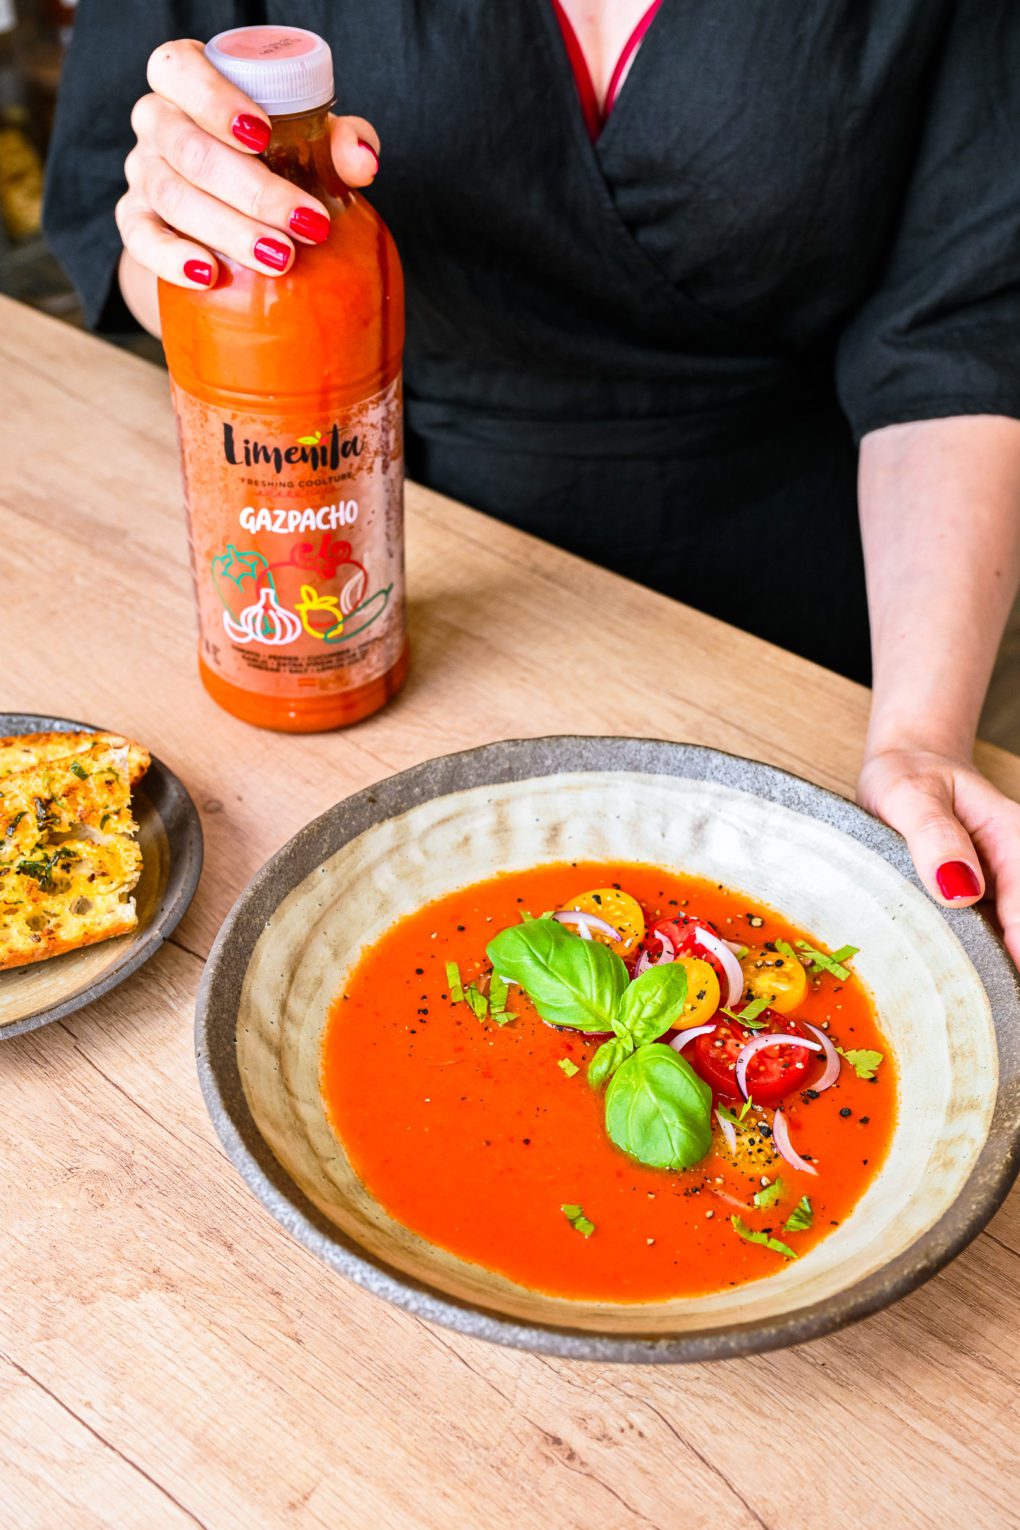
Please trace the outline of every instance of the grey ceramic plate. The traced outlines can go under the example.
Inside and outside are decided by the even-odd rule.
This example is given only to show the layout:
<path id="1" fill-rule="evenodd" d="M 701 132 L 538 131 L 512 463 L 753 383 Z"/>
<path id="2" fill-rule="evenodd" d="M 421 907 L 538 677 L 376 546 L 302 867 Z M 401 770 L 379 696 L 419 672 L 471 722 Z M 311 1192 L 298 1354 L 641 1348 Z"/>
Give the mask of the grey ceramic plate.
<path id="1" fill-rule="evenodd" d="M 201 872 L 204 838 L 195 805 L 176 775 L 156 757 L 132 797 L 143 857 L 143 871 L 135 892 L 138 922 L 135 932 L 32 965 L 0 972 L 0 1040 L 9 1039 L 60 1019 L 105 994 L 141 966 L 171 934 L 191 902 Z M 66 719 L 24 714 L 0 713 L 0 735 L 53 731 L 94 731 L 95 725 Z"/>
<path id="2" fill-rule="evenodd" d="M 256 875 L 224 924 L 208 962 L 198 1002 L 196 1054 L 205 1099 L 225 1147 L 252 1190 L 288 1231 L 337 1270 L 400 1306 L 473 1335 L 567 1357 L 630 1361 L 704 1361 L 804 1341 L 876 1310 L 926 1280 L 974 1237 L 1004 1197 L 1017 1172 L 1020 1119 L 1020 989 L 1013 969 L 989 923 L 977 911 L 941 911 L 920 888 L 902 840 L 855 805 L 779 770 L 695 746 L 612 738 L 555 738 L 497 744 L 428 762 L 338 804 L 303 830 Z M 548 1297 L 438 1249 L 389 1217 L 359 1180 L 324 1115 L 319 1085 L 320 1038 L 328 1009 L 358 951 L 398 918 L 447 891 L 498 871 L 581 858 L 648 862 L 703 874 L 777 908 L 834 948 L 851 934 L 862 950 L 854 965 L 871 990 L 900 1069 L 900 1110 L 889 1157 L 851 1216 L 808 1254 L 764 1279 L 711 1296 L 650 1303 L 585 1302 Z"/>

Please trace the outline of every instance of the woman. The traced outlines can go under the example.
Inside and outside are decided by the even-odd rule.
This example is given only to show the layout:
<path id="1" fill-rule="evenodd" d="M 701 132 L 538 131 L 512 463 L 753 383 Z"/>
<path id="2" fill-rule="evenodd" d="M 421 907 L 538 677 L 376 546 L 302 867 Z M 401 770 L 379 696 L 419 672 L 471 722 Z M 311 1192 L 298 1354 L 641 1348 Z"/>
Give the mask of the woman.
<path id="1" fill-rule="evenodd" d="M 400 245 L 408 281 L 407 417 L 409 469 L 427 483 L 857 678 L 869 678 L 869 615 L 874 698 L 859 800 L 905 835 L 925 886 L 939 901 L 965 906 L 990 890 L 1014 958 L 1020 962 L 1020 811 L 970 765 L 976 721 L 1020 569 L 1020 11 L 1011 0 L 660 0 L 416 0 L 152 3 L 135 13 L 84 0 L 62 91 L 48 196 L 48 233 L 81 289 L 91 323 L 117 327 L 129 313 L 158 333 L 155 277 L 198 287 L 215 280 L 217 251 L 274 277 L 323 236 L 322 210 L 257 159 L 269 133 L 265 114 L 209 68 L 194 37 L 261 20 L 309 26 L 332 43 L 342 115 L 334 121 L 334 160 L 344 180 L 369 192 Z"/>

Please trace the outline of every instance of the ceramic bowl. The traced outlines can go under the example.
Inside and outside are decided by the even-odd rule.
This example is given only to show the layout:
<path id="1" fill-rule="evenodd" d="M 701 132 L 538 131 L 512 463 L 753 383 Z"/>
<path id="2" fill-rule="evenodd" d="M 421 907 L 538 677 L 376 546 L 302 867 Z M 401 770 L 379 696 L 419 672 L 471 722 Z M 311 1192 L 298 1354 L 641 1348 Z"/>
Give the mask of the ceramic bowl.
<path id="1" fill-rule="evenodd" d="M 285 1228 L 339 1272 L 423 1317 L 487 1339 L 563 1356 L 628 1362 L 706 1360 L 804 1341 L 876 1310 L 923 1282 L 972 1239 L 999 1205 L 1017 1172 L 1020 1125 L 1020 990 L 1013 967 L 985 918 L 978 911 L 942 911 L 921 889 L 902 840 L 855 805 L 782 771 L 696 746 L 613 738 L 556 738 L 502 743 L 430 761 L 341 802 L 303 830 L 257 874 L 227 919 L 208 962 L 197 1009 L 197 1056 L 205 1099 L 226 1149 L 253 1191 Z M 544 1295 L 435 1247 L 392 1219 L 360 1182 L 324 1114 L 319 1084 L 322 1032 L 328 1009 L 361 948 L 426 901 L 496 872 L 579 858 L 640 861 L 700 874 L 772 906 L 834 948 L 851 932 L 861 951 L 854 966 L 876 1000 L 883 1029 L 897 1056 L 901 1091 L 897 1124 L 887 1162 L 850 1217 L 806 1256 L 755 1282 L 713 1295 L 642 1303 L 579 1301 Z"/>
<path id="2" fill-rule="evenodd" d="M 54 1022 L 94 1001 L 126 979 L 155 953 L 176 927 L 190 903 L 198 882 L 203 858 L 203 837 L 197 809 L 178 777 L 155 756 L 145 776 L 132 793 L 132 807 L 138 826 L 138 840 L 142 853 L 142 872 L 134 894 L 139 923 L 132 933 L 26 966 L 0 971 L 0 1041 Z M 44 731 L 96 731 L 92 725 L 67 719 L 28 714 L 0 714 L 0 736 Z"/>

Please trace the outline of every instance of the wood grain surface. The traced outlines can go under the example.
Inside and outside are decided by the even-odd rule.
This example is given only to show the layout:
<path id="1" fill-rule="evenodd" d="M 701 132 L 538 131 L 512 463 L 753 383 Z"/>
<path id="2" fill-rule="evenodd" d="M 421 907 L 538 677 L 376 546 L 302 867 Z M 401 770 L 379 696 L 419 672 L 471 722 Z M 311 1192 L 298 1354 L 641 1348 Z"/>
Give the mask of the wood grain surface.
<path id="1" fill-rule="evenodd" d="M 191 585 L 166 377 L 146 363 L 0 299 L 0 570 L 5 607 L 1 707 L 75 716 L 136 736 L 177 770 L 199 804 L 207 840 L 206 869 L 192 909 L 162 953 L 95 1007 L 0 1047 L 0 1522 L 5 1527 L 388 1527 L 712 1530 L 882 1530 L 903 1526 L 995 1530 L 1020 1524 L 1015 1418 L 1020 1359 L 1020 1194 L 949 1269 L 893 1308 L 847 1331 L 798 1349 L 737 1362 L 678 1369 L 582 1365 L 511 1352 L 430 1327 L 336 1277 L 287 1237 L 252 1198 L 220 1150 L 198 1094 L 190 1036 L 196 988 L 215 929 L 252 872 L 299 827 L 343 795 L 433 754 L 500 738 L 557 732 L 618 733 L 692 740 L 773 762 L 850 795 L 860 756 L 868 695 L 851 683 L 414 486 L 407 489 L 413 676 L 397 703 L 353 732 L 300 738 L 254 731 L 216 709 L 196 680 Z M 986 747 L 981 763 L 1004 788 L 1020 798 L 1020 759 Z"/>

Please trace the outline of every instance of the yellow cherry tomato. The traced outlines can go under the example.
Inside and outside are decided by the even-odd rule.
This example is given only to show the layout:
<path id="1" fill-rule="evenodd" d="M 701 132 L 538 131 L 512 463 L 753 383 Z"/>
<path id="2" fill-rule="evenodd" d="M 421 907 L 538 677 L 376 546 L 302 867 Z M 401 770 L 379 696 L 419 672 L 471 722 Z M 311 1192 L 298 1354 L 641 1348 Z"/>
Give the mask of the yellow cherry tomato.
<path id="1" fill-rule="evenodd" d="M 751 949 L 741 961 L 746 986 L 754 997 L 766 999 L 771 1008 L 782 1014 L 788 1014 L 799 1008 L 807 996 L 808 982 L 805 968 L 798 959 L 761 947 Z"/>
<path id="2" fill-rule="evenodd" d="M 625 959 L 633 954 L 645 936 L 645 920 L 640 906 L 632 896 L 614 888 L 602 888 L 585 892 L 563 904 L 563 911 L 572 910 L 597 916 L 607 921 L 621 936 L 617 942 L 594 928 L 591 932 L 594 940 L 608 946 Z"/>
<path id="3" fill-rule="evenodd" d="M 707 961 L 690 954 L 683 954 L 677 960 L 677 964 L 683 967 L 687 974 L 687 995 L 681 1016 L 677 1022 L 678 1028 L 686 1028 L 706 1023 L 715 1013 L 719 1006 L 721 997 L 718 978 L 713 968 Z"/>

